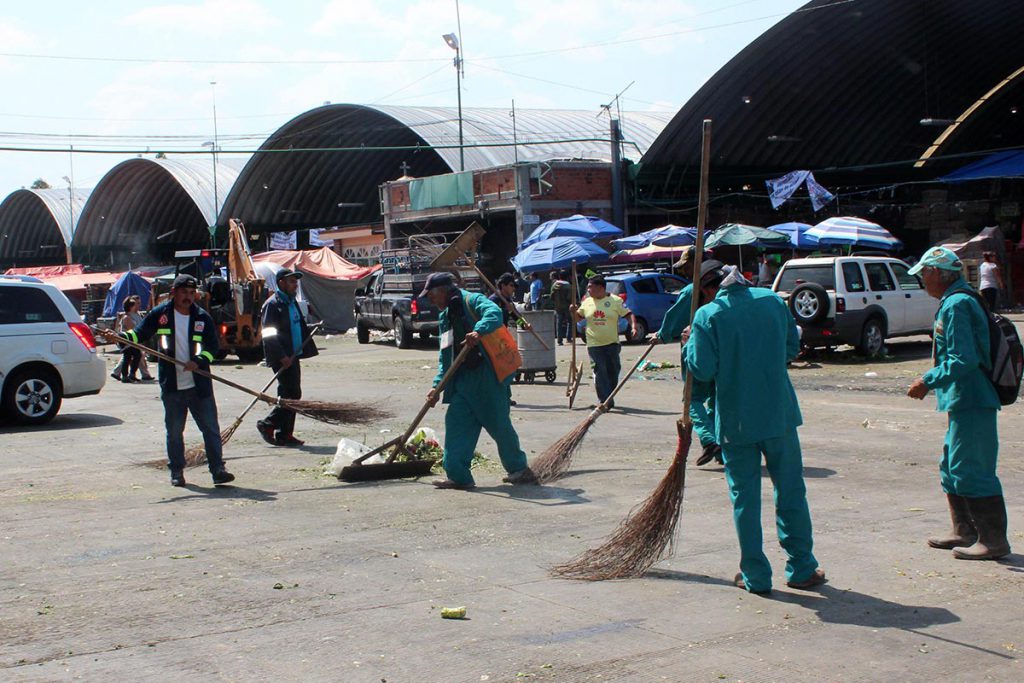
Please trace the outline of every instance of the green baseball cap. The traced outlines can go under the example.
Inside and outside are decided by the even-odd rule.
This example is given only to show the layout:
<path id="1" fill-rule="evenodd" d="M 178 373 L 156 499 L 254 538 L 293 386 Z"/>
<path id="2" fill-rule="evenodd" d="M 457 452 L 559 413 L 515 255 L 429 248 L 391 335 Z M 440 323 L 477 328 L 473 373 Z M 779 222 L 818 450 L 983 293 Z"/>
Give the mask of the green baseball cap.
<path id="1" fill-rule="evenodd" d="M 909 272 L 912 276 L 920 273 L 923 268 L 930 267 L 951 271 L 961 271 L 962 267 L 962 263 L 958 256 L 952 251 L 945 247 L 935 247 L 928 250 L 921 258 L 917 264 L 910 268 Z"/>

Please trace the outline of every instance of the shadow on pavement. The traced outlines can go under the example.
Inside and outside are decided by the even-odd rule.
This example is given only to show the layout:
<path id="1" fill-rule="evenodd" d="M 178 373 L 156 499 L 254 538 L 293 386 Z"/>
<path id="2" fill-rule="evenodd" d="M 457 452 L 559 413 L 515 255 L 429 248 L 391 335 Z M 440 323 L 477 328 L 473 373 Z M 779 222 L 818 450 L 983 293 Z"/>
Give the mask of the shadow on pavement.
<path id="1" fill-rule="evenodd" d="M 84 429 L 109 426 L 123 425 L 123 420 L 113 416 L 85 413 L 70 413 L 68 414 L 59 414 L 50 422 L 44 425 L 36 426 L 19 425 L 0 420 L 0 434 L 29 431 L 40 432 L 76 429 Z"/>
<path id="2" fill-rule="evenodd" d="M 711 585 L 717 585 L 735 588 L 733 581 L 725 578 L 692 573 L 678 570 L 658 569 L 653 569 L 646 572 L 643 577 L 662 580 L 672 580 Z"/>
<path id="3" fill-rule="evenodd" d="M 584 489 L 571 489 L 548 485 L 529 485 L 513 486 L 505 485 L 503 486 L 479 486 L 468 492 L 541 504 L 540 501 L 553 500 L 562 501 L 554 505 L 570 505 L 590 502 L 589 498 L 581 495 Z"/>
<path id="4" fill-rule="evenodd" d="M 277 499 L 278 492 L 233 486 L 216 486 L 205 487 L 187 482 L 186 488 L 191 494 L 177 496 L 153 502 L 157 504 L 163 504 L 198 498 L 242 499 L 260 502 L 273 501 Z"/>

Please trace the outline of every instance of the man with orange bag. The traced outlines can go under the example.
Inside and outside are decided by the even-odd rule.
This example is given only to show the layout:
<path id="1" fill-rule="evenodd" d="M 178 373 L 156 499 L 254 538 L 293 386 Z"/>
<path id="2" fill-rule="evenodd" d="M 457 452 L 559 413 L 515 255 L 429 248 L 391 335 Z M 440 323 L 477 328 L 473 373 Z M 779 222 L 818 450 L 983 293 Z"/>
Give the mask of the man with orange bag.
<path id="1" fill-rule="evenodd" d="M 440 272 L 429 275 L 422 294 L 440 309 L 439 321 L 440 347 L 438 372 L 432 385 L 436 387 L 464 345 L 473 349 L 445 387 L 443 398 L 448 407 L 445 419 L 445 437 L 443 465 L 448 478 L 433 482 L 437 488 L 467 490 L 475 486 L 470 467 L 482 428 L 496 441 L 500 460 L 508 475 L 502 481 L 515 484 L 535 483 L 536 479 L 527 465 L 527 459 L 511 421 L 508 387 L 512 380 L 511 374 L 499 381 L 492 359 L 483 350 L 482 338 L 503 328 L 502 310 L 485 296 L 458 288 L 451 273 Z M 434 405 L 442 397 L 432 388 L 427 397 Z"/>

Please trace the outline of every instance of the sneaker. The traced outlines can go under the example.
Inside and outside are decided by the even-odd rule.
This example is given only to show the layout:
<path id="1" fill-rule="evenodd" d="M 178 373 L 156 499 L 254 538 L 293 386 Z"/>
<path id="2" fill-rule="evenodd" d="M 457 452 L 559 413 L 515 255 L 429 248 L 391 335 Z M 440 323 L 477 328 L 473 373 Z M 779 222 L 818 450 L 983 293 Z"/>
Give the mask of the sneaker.
<path id="1" fill-rule="evenodd" d="M 435 487 L 439 489 L 454 490 L 470 490 L 474 488 L 475 484 L 464 484 L 448 479 L 439 479 L 432 482 Z"/>
<path id="2" fill-rule="evenodd" d="M 261 421 L 257 421 L 257 430 L 265 442 L 272 445 L 279 445 L 275 435 L 276 428 L 271 424 Z"/>
<path id="3" fill-rule="evenodd" d="M 282 435 L 277 438 L 277 443 L 282 446 L 289 447 L 301 447 L 306 443 L 292 435 Z"/>
<path id="4" fill-rule="evenodd" d="M 186 487 L 186 482 L 182 472 L 171 472 L 171 485 L 175 487 Z"/>
<path id="5" fill-rule="evenodd" d="M 111 372 L 110 377 L 116 381 L 120 381 L 122 379 L 120 375 L 116 373 L 112 373 Z"/>
<path id="6" fill-rule="evenodd" d="M 696 466 L 703 466 L 714 460 L 721 462 L 721 448 L 719 444 L 715 443 L 712 443 L 705 446 L 702 453 L 696 462 Z"/>
<path id="7" fill-rule="evenodd" d="M 809 578 L 803 581 L 788 581 L 786 585 L 791 588 L 803 590 L 808 590 L 817 586 L 827 583 L 827 579 L 825 573 L 822 569 L 817 568 Z"/>
<path id="8" fill-rule="evenodd" d="M 151 375 L 144 375 L 140 378 L 143 382 L 147 382 L 154 381 L 155 378 Z"/>
<path id="9" fill-rule="evenodd" d="M 771 593 L 771 587 L 763 590 L 749 590 L 743 577 L 742 572 L 738 572 L 734 578 L 734 585 L 753 594 L 762 595 L 766 595 Z"/>
<path id="10" fill-rule="evenodd" d="M 515 485 L 536 484 L 538 483 L 535 473 L 528 467 L 509 474 L 501 479 L 505 483 L 509 483 Z"/>
<path id="11" fill-rule="evenodd" d="M 235 480 L 235 476 L 225 469 L 222 469 L 212 475 L 213 481 L 215 485 L 220 485 L 229 483 Z"/>

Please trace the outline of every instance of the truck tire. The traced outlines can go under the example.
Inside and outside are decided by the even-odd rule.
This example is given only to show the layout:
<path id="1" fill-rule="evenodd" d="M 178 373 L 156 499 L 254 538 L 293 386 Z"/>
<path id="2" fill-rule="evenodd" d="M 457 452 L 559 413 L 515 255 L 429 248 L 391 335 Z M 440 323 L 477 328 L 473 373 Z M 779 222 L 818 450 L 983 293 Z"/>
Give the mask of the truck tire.
<path id="1" fill-rule="evenodd" d="M 59 376 L 53 369 L 42 367 L 30 367 L 11 374 L 7 379 L 1 401 L 4 411 L 19 424 L 33 426 L 46 424 L 56 416 L 62 403 L 62 388 Z"/>
<path id="2" fill-rule="evenodd" d="M 245 349 L 237 349 L 235 353 L 242 362 L 249 363 L 256 363 L 263 360 L 264 354 L 262 346 L 260 347 L 256 347 Z"/>
<path id="3" fill-rule="evenodd" d="M 878 317 L 872 317 L 865 322 L 861 332 L 860 342 L 857 347 L 858 352 L 865 356 L 870 357 L 874 356 L 881 352 L 884 345 L 885 333 L 883 322 Z"/>
<path id="4" fill-rule="evenodd" d="M 397 314 L 393 319 L 393 327 L 395 343 L 399 349 L 407 349 L 411 347 L 412 343 L 412 332 L 405 324 L 401 316 Z"/>
<path id="5" fill-rule="evenodd" d="M 829 311 L 830 305 L 828 294 L 825 288 L 816 283 L 804 283 L 794 288 L 789 297 L 789 307 L 798 324 L 805 325 L 816 323 L 826 317 Z"/>
<path id="6" fill-rule="evenodd" d="M 634 337 L 632 333 L 632 327 L 627 326 L 625 333 L 625 337 L 628 343 L 633 344 L 638 344 L 643 342 L 647 336 L 648 332 L 648 326 L 646 320 L 641 317 L 635 317 L 637 333 Z"/>
<path id="7" fill-rule="evenodd" d="M 362 320 L 358 320 L 356 324 L 357 340 L 359 344 L 367 344 L 370 340 L 370 330 Z"/>

